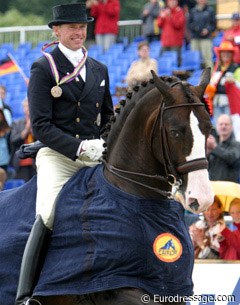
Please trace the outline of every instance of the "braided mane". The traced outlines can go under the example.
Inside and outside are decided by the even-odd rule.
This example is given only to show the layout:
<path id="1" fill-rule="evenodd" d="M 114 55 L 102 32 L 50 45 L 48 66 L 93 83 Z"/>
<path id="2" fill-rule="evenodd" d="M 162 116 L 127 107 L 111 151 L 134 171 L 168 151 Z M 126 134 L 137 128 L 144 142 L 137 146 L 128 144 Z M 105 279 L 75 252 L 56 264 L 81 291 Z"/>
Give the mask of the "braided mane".
<path id="1" fill-rule="evenodd" d="M 133 92 L 128 92 L 126 95 L 126 100 L 122 100 L 120 103 L 120 108 L 116 110 L 117 114 L 114 120 L 113 118 L 107 127 L 104 136 L 107 140 L 107 148 L 108 154 L 112 150 L 123 127 L 129 115 L 134 108 L 134 107 L 142 98 L 146 94 L 150 91 L 155 88 L 154 80 L 152 78 L 150 81 L 141 83 L 141 85 L 133 88 Z M 172 77 L 168 76 L 161 76 L 160 79 L 164 81 L 167 85 L 172 86 L 170 85 L 180 80 L 177 77 L 173 76 Z M 187 96 L 190 96 L 191 92 L 187 93 Z M 106 151 L 103 157 L 106 158 Z"/>

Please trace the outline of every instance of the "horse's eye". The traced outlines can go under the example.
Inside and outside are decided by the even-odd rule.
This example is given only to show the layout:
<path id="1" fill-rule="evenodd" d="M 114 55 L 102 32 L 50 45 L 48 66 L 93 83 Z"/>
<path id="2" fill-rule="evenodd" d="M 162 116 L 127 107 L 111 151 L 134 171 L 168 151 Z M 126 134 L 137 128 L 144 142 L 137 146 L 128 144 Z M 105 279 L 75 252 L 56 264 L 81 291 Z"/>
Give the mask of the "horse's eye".
<path id="1" fill-rule="evenodd" d="M 171 130 L 170 132 L 171 136 L 175 138 L 179 138 L 180 134 L 179 131 L 175 130 Z"/>

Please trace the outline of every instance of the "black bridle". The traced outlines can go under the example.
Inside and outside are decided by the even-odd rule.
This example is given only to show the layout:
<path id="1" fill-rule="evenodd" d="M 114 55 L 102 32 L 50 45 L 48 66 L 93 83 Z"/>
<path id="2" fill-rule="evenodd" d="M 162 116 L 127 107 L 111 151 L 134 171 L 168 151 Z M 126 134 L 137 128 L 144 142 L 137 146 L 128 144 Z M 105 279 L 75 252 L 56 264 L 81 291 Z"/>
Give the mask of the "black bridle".
<path id="1" fill-rule="evenodd" d="M 194 104 L 186 104 L 188 103 L 177 105 L 172 105 L 166 107 L 164 103 L 162 103 L 159 108 L 159 112 L 154 123 L 151 139 L 151 146 L 152 148 L 154 135 L 156 131 L 159 122 L 161 137 L 161 142 L 160 142 L 163 159 L 163 163 L 166 175 L 168 172 L 178 180 L 179 175 L 183 175 L 187 173 L 201 169 L 208 169 L 208 162 L 206 158 L 200 158 L 184 162 L 175 166 L 172 162 L 171 159 L 170 149 L 168 144 L 166 128 L 163 125 L 163 117 L 164 111 L 171 109 L 183 107 L 201 106 L 205 107 L 204 103 Z"/>
<path id="2" fill-rule="evenodd" d="M 175 185 L 177 189 L 182 183 L 180 176 L 188 173 L 202 169 L 208 169 L 208 162 L 206 158 L 200 158 L 184 162 L 185 163 L 177 164 L 176 166 L 172 163 L 170 151 L 167 139 L 167 134 L 166 129 L 163 125 L 163 115 L 164 111 L 171 109 L 183 107 L 196 106 L 201 106 L 205 107 L 204 103 L 181 104 L 177 105 L 165 106 L 165 103 L 162 102 L 159 107 L 159 110 L 154 123 L 151 136 L 151 148 L 153 152 L 153 139 L 157 129 L 157 126 L 160 126 L 161 138 L 161 150 L 163 158 L 163 164 L 165 171 L 166 175 L 162 176 L 157 174 L 153 175 L 144 174 L 144 173 L 130 171 L 121 169 L 113 166 L 105 161 L 105 165 L 109 172 L 110 172 L 116 176 L 121 178 L 126 181 L 131 182 L 149 189 L 162 195 L 168 198 L 173 198 L 172 191 L 167 191 L 161 190 L 155 187 L 150 186 L 127 177 L 123 175 L 125 174 L 140 177 L 153 179 L 170 184 L 171 186 Z M 172 87 L 182 82 L 175 82 L 171 87 Z"/>

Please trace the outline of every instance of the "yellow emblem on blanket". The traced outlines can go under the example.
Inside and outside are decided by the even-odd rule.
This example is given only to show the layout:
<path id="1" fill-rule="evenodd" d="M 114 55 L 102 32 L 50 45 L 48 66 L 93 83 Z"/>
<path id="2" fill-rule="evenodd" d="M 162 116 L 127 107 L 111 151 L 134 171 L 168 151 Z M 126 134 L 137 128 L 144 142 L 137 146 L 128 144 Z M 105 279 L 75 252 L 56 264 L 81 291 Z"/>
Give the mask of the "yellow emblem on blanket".
<path id="1" fill-rule="evenodd" d="M 182 253 L 182 246 L 178 238 L 173 235 L 169 233 L 164 233 L 157 236 L 153 244 L 153 250 L 155 254 L 161 261 L 168 262 L 174 262 L 179 259 Z"/>

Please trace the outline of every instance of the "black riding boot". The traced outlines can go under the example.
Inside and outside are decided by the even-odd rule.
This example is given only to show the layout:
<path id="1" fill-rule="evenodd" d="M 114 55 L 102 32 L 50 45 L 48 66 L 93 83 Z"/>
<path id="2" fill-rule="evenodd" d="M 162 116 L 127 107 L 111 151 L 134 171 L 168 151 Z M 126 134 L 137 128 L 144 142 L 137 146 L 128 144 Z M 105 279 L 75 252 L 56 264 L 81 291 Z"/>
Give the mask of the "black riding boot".
<path id="1" fill-rule="evenodd" d="M 42 218 L 38 214 L 34 223 L 24 251 L 23 257 L 21 265 L 20 273 L 15 304 L 18 305 L 24 305 L 29 298 L 31 298 L 34 288 L 38 280 L 43 264 L 46 254 L 51 232 L 44 224 Z M 28 302 L 29 305 L 32 303 Z"/>

